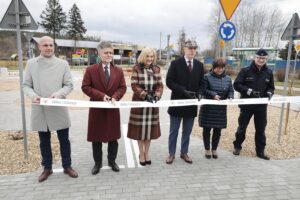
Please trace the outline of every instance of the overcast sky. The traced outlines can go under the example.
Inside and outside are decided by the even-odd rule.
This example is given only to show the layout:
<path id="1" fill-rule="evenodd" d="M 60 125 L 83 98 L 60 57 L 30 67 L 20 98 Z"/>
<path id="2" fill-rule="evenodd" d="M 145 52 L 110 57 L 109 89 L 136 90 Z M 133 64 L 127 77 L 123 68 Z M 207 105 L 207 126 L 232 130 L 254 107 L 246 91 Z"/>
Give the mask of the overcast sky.
<path id="1" fill-rule="evenodd" d="M 179 30 L 184 27 L 188 38 L 194 37 L 197 41 L 201 51 L 209 47 L 210 41 L 210 34 L 208 30 L 209 17 L 213 7 L 218 0 L 127 0 L 60 0 L 60 4 L 62 5 L 64 12 L 68 13 L 75 2 L 79 8 L 84 22 L 87 29 L 87 34 L 92 35 L 99 36 L 104 40 L 111 40 L 135 43 L 152 47 L 159 48 L 160 40 L 160 32 L 162 32 L 162 47 L 165 47 L 167 42 L 167 34 L 171 34 L 171 44 L 176 45 L 178 37 Z M 265 4 L 273 6 L 277 6 L 287 18 L 291 18 L 293 13 L 300 11 L 300 0 L 269 0 L 265 1 L 259 0 L 242 0 L 240 5 L 245 3 L 250 4 Z M 39 16 L 46 6 L 48 0 L 23 0 L 28 9 L 36 21 L 40 21 Z M 12 0 L 0 0 L 1 9 L 0 10 L 0 20 L 2 18 L 11 1 Z"/>

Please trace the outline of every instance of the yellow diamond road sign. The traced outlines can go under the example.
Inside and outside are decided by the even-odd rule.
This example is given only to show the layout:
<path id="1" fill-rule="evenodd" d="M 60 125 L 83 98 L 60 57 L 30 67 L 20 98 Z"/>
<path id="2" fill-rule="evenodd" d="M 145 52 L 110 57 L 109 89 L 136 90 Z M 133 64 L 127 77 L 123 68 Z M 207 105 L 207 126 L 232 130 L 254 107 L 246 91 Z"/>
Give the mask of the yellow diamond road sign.
<path id="1" fill-rule="evenodd" d="M 227 20 L 230 20 L 232 16 L 239 4 L 241 0 L 220 0 L 220 3 L 222 7 L 224 13 Z"/>
<path id="2" fill-rule="evenodd" d="M 295 47 L 295 49 L 298 53 L 300 50 L 300 44 L 296 44 Z"/>

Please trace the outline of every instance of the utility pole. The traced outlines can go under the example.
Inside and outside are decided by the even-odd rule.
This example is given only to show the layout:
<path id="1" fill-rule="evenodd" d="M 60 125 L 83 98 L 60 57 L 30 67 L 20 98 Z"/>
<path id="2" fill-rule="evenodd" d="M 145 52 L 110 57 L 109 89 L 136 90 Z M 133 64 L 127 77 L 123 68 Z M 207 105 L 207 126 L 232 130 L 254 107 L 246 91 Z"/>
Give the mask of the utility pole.
<path id="1" fill-rule="evenodd" d="M 160 42 L 159 55 L 159 60 L 161 60 L 161 52 L 162 54 L 161 50 L 162 51 L 161 47 L 162 33 L 161 31 L 160 33 Z"/>
<path id="2" fill-rule="evenodd" d="M 168 34 L 167 37 L 167 63 L 166 63 L 169 68 L 170 58 L 170 34 Z"/>

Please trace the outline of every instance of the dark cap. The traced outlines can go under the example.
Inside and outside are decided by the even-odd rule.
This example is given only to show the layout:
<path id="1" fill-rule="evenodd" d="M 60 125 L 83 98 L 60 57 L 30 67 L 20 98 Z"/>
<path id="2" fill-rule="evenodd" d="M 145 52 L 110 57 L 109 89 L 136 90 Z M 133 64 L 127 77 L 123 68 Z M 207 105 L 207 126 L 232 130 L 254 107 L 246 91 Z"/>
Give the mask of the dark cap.
<path id="1" fill-rule="evenodd" d="M 256 53 L 256 55 L 261 56 L 267 56 L 268 54 L 266 50 L 264 49 L 259 49 Z"/>
<path id="2" fill-rule="evenodd" d="M 190 48 L 197 48 L 198 46 L 196 41 L 194 40 L 187 40 L 185 43 L 185 47 Z"/>

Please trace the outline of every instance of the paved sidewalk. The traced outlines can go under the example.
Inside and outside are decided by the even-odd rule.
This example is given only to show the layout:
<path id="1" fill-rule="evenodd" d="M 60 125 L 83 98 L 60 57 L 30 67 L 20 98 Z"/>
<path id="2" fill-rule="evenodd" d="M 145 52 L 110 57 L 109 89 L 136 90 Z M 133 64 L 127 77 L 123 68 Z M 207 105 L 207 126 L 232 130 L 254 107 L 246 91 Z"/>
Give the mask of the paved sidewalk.
<path id="1" fill-rule="evenodd" d="M 219 150 L 219 160 L 208 160 L 204 158 L 202 141 L 195 137 L 191 137 L 190 155 L 193 159 L 193 164 L 188 164 L 182 161 L 177 153 L 175 161 L 172 165 L 164 164 L 167 152 L 168 123 L 166 119 L 162 120 L 162 137 L 152 143 L 151 148 L 152 166 L 139 167 L 135 161 L 135 168 L 128 168 L 124 137 L 119 141 L 120 146 L 117 163 L 124 166 L 118 174 L 105 167 L 98 175 L 94 176 L 90 173 L 93 163 L 90 143 L 86 142 L 86 133 L 87 111 L 71 111 L 73 125 L 71 129 L 72 155 L 74 168 L 79 172 L 79 178 L 73 179 L 62 173 L 60 163 L 54 165 L 55 172 L 46 182 L 38 183 L 37 179 L 41 171 L 10 176 L 0 176 L 0 199 L 50 199 L 54 200 L 63 199 L 156 199 L 270 199 L 300 199 L 300 159 L 296 159 L 280 161 L 266 161 L 256 158 L 235 156 L 230 152 Z M 122 123 L 128 120 L 128 110 L 122 110 Z M 162 115 L 167 110 L 161 109 Z M 106 148 L 104 148 L 104 159 L 106 154 Z M 104 165 L 108 165 L 105 158 Z M 134 152 L 132 157 L 136 160 Z"/>
<path id="2" fill-rule="evenodd" d="M 38 183 L 37 177 L 41 174 L 41 169 L 35 172 L 8 176 L 0 176 L 0 199 L 7 200 L 25 199 L 32 200 L 48 199 L 55 200 L 68 199 L 72 200 L 87 199 L 135 199 L 139 200 L 148 199 L 225 199 L 263 199 L 267 200 L 286 199 L 300 199 L 300 158 L 280 161 L 273 160 L 267 161 L 255 158 L 240 156 L 235 156 L 230 152 L 219 149 L 219 158 L 215 160 L 205 160 L 202 140 L 196 137 L 191 137 L 190 149 L 189 154 L 193 160 L 193 164 L 187 164 L 179 158 L 179 148 L 174 163 L 170 165 L 165 164 L 165 159 L 168 153 L 167 144 L 169 125 L 169 118 L 165 107 L 160 110 L 162 136 L 151 143 L 150 152 L 152 166 L 141 167 L 137 164 L 138 160 L 136 149 L 136 142 L 126 139 L 126 126 L 129 115 L 129 109 L 121 109 L 121 115 L 123 136 L 119 141 L 119 151 L 117 162 L 122 168 L 118 174 L 107 168 L 106 153 L 106 145 L 103 149 L 104 167 L 97 176 L 90 175 L 93 162 L 91 144 L 86 141 L 87 116 L 88 110 L 70 110 L 72 125 L 70 133 L 72 148 L 73 167 L 78 171 L 79 175 L 78 179 L 73 179 L 62 173 L 60 162 L 53 166 L 56 172 L 43 183 Z M 7 113 L 0 116 L 0 130 L 7 129 L 21 129 L 20 108 L 13 102 L 18 96 L 17 92 L 6 92 L 0 94 L 0 101 L 6 101 L 10 106 L 0 105 L 0 113 Z M 30 108 L 26 108 L 27 121 L 29 125 Z M 169 94 L 166 90 L 163 98 L 168 98 Z M 180 133 L 177 148 L 180 147 Z M 195 127 L 199 124 L 195 122 Z"/>

